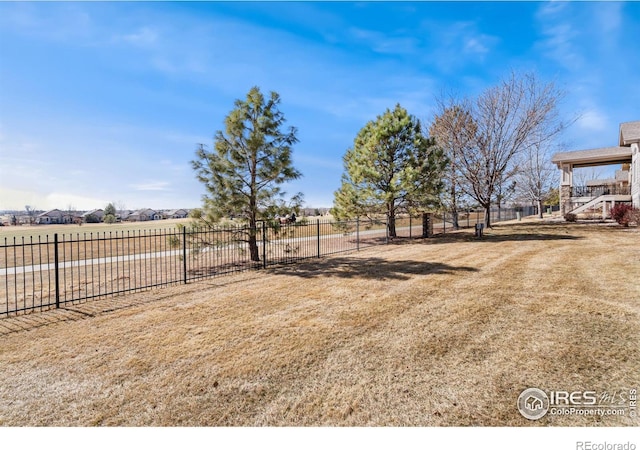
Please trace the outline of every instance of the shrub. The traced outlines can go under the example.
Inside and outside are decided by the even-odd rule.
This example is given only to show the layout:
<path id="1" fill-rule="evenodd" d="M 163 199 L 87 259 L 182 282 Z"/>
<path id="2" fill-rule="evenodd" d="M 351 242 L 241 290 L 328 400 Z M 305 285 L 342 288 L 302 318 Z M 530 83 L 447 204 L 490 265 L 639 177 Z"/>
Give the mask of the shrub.
<path id="1" fill-rule="evenodd" d="M 610 211 L 612 219 L 616 221 L 619 224 L 627 227 L 630 221 L 630 217 L 627 213 L 633 209 L 630 205 L 622 203 L 618 203 Z"/>
<path id="2" fill-rule="evenodd" d="M 629 224 L 634 223 L 635 223 L 636 226 L 640 227 L 640 209 L 636 208 L 634 208 L 627 211 L 626 216 L 627 219 Z"/>
<path id="3" fill-rule="evenodd" d="M 85 222 L 88 223 L 98 223 L 100 222 L 99 218 L 95 215 L 94 214 L 90 214 L 85 217 Z"/>
<path id="4" fill-rule="evenodd" d="M 567 213 L 564 215 L 564 219 L 568 222 L 576 222 L 577 220 L 577 215 L 573 213 Z"/>

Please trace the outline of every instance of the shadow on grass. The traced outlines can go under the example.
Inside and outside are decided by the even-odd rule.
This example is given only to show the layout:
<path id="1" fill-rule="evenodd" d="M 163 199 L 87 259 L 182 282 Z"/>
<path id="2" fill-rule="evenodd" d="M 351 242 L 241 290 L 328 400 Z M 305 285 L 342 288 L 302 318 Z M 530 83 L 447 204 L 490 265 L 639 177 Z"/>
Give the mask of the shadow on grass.
<path id="1" fill-rule="evenodd" d="M 230 278 L 215 278 L 205 279 L 185 285 L 168 286 L 159 288 L 146 288 L 137 292 L 114 296 L 107 296 L 103 298 L 79 300 L 63 304 L 57 310 L 53 306 L 8 316 L 0 316 L 0 337 L 24 331 L 28 331 L 60 323 L 79 321 L 101 316 L 120 311 L 142 306 L 152 308 L 153 303 L 173 298 L 177 296 L 201 291 L 205 288 L 212 288 L 245 282 L 247 280 Z M 180 294 L 175 294 L 178 287 Z M 256 272 L 246 272 L 260 275 Z"/>
<path id="2" fill-rule="evenodd" d="M 558 241 L 569 240 L 579 240 L 584 239 L 583 237 L 571 235 L 547 234 L 537 233 L 539 234 L 523 233 L 493 234 L 491 231 L 487 232 L 480 238 L 474 237 L 473 233 L 459 237 L 452 235 L 444 237 L 442 238 L 454 241 L 464 241 L 482 243 L 521 241 L 550 241 L 554 240 Z"/>
<path id="3" fill-rule="evenodd" d="M 442 234 L 438 234 L 430 239 L 434 242 L 467 242 L 486 243 L 499 242 L 522 241 L 554 241 L 579 240 L 584 239 L 584 237 L 571 234 L 572 230 L 568 227 L 554 227 L 552 233 L 546 224 L 534 227 L 513 225 L 514 226 L 496 226 L 493 228 L 485 229 L 482 237 L 475 237 L 474 230 L 460 230 Z"/>
<path id="4" fill-rule="evenodd" d="M 382 258 L 374 257 L 363 258 L 355 257 L 333 257 L 314 261 L 306 261 L 287 266 L 278 266 L 267 269 L 269 273 L 274 274 L 294 276 L 305 278 L 331 277 L 346 278 L 354 278 L 377 280 L 406 280 L 415 275 L 427 275 L 450 274 L 456 272 L 478 272 L 477 268 L 437 263 L 423 262 L 407 260 L 391 261 Z"/>

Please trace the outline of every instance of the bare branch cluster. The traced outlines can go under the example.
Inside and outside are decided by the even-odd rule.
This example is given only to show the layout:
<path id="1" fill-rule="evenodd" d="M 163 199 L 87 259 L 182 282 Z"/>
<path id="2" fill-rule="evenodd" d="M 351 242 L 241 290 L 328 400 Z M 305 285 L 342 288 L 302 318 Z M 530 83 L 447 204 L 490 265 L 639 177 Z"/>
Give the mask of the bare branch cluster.
<path id="1" fill-rule="evenodd" d="M 531 184 L 547 185 L 548 167 L 541 161 L 531 163 L 531 158 L 545 158 L 545 152 L 568 124 L 560 118 L 558 107 L 564 94 L 552 83 L 541 83 L 533 73 L 522 74 L 511 73 L 509 77 L 483 92 L 475 99 L 440 98 L 437 103 L 438 111 L 431 127 L 431 134 L 446 151 L 452 162 L 449 178 L 449 188 L 451 199 L 455 202 L 460 191 L 474 199 L 485 211 L 485 226 L 491 226 L 491 204 L 501 202 L 507 192 L 515 190 L 517 184 L 516 177 L 524 169 L 517 164 L 524 161 L 530 176 L 536 178 Z M 545 180 L 538 179 L 544 173 Z"/>

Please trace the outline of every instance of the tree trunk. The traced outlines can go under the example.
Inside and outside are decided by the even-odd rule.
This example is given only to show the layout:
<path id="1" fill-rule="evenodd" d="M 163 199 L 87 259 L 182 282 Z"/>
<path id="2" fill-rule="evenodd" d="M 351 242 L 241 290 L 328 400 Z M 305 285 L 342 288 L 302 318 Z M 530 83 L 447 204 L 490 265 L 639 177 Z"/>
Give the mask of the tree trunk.
<path id="1" fill-rule="evenodd" d="M 394 207 L 389 206 L 388 208 L 387 219 L 388 236 L 391 238 L 395 238 L 396 236 L 395 212 L 393 208 Z"/>
<path id="2" fill-rule="evenodd" d="M 456 193 L 455 182 L 451 190 L 452 200 L 452 206 L 451 210 L 452 216 L 452 221 L 454 230 L 459 230 L 459 216 L 457 206 L 457 202 Z"/>
<path id="3" fill-rule="evenodd" d="M 491 215 L 490 204 L 483 206 L 484 210 L 484 222 L 485 228 L 490 228 L 491 226 Z"/>
<path id="4" fill-rule="evenodd" d="M 457 210 L 457 209 L 454 208 L 451 212 L 452 214 L 452 222 L 454 230 L 459 230 L 459 214 Z"/>
<path id="5" fill-rule="evenodd" d="M 395 215 L 392 215 L 388 217 L 388 235 L 391 239 L 396 237 L 396 234 Z"/>
<path id="6" fill-rule="evenodd" d="M 432 233 L 432 224 L 430 224 L 430 221 L 432 221 L 432 216 L 428 213 L 422 213 L 422 237 L 424 238 L 431 237 Z"/>
<path id="7" fill-rule="evenodd" d="M 252 262 L 259 262 L 260 260 L 258 243 L 257 242 L 257 222 L 254 218 L 250 219 L 249 234 L 248 245 L 249 243 L 250 257 Z"/>
<path id="8" fill-rule="evenodd" d="M 537 202 L 538 206 L 538 216 L 541 220 L 543 217 L 543 204 L 542 200 L 538 200 Z"/>

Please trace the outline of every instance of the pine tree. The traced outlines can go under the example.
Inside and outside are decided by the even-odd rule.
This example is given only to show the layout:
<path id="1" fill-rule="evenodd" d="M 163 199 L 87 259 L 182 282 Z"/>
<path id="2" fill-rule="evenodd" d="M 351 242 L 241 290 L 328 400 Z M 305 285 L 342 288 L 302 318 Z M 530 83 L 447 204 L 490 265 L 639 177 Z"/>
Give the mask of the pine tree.
<path id="1" fill-rule="evenodd" d="M 111 203 L 110 203 L 105 207 L 104 212 L 103 222 L 111 224 L 111 223 L 115 223 L 117 220 L 116 214 L 116 210 L 113 204 Z"/>
<path id="2" fill-rule="evenodd" d="M 291 165 L 292 146 L 298 141 L 294 126 L 282 131 L 285 120 L 283 113 L 279 110 L 280 96 L 273 91 L 267 100 L 257 87 L 253 87 L 248 93 L 245 100 L 236 100 L 235 107 L 225 118 L 225 131 L 217 131 L 214 138 L 214 151 L 208 151 L 202 143 L 197 151 L 197 159 L 192 162 L 192 166 L 197 173 L 197 177 L 205 186 L 207 193 L 203 198 L 204 202 L 201 219 L 210 224 L 214 223 L 223 217 L 232 216 L 246 221 L 249 226 L 247 239 L 252 261 L 260 261 L 257 240 L 257 224 L 258 220 L 267 218 L 268 211 L 276 205 L 282 204 L 282 198 L 285 194 L 279 187 L 284 183 L 298 178 L 302 175 Z"/>
<path id="3" fill-rule="evenodd" d="M 384 114 L 369 122 L 360 130 L 354 141 L 354 146 L 347 151 L 343 159 L 345 168 L 340 189 L 335 194 L 333 214 L 339 218 L 348 218 L 381 214 L 386 215 L 389 237 L 396 237 L 395 218 L 400 210 L 422 210 L 433 207 L 442 187 L 441 174 L 447 162 L 441 150 L 435 146 L 434 140 L 424 136 L 419 121 L 398 104 L 393 111 L 387 110 Z"/>

